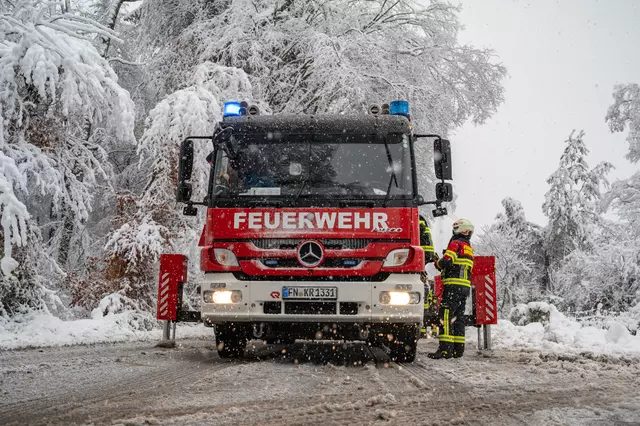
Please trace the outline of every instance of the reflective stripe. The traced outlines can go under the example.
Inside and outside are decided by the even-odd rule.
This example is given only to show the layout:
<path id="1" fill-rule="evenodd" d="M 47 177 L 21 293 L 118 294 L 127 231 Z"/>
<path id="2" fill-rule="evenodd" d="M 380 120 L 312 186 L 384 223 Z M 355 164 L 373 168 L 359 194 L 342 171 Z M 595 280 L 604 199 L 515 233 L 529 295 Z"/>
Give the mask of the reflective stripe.
<path id="1" fill-rule="evenodd" d="M 462 258 L 458 258 L 452 262 L 454 266 L 455 265 L 467 266 L 473 269 L 474 263 L 472 260 Z"/>
<path id="2" fill-rule="evenodd" d="M 444 335 L 440 335 L 439 338 L 440 342 L 450 343 L 454 343 L 453 336 Z"/>
<path id="3" fill-rule="evenodd" d="M 424 245 L 420 247 L 426 252 L 429 252 L 434 253 L 435 251 L 434 246 L 430 246 Z"/>
<path id="4" fill-rule="evenodd" d="M 449 310 L 450 309 L 446 308 L 444 310 L 444 325 L 443 323 L 444 333 L 442 333 L 446 336 L 449 336 L 449 329 L 450 325 L 449 318 Z"/>
<path id="5" fill-rule="evenodd" d="M 451 336 L 454 343 L 465 343 L 465 336 Z"/>
<path id="6" fill-rule="evenodd" d="M 456 260 L 458 256 L 457 255 L 454 251 L 450 250 L 446 250 L 444 256 L 448 256 L 447 255 L 454 261 Z"/>
<path id="7" fill-rule="evenodd" d="M 461 286 L 470 287 L 471 285 L 470 281 L 468 280 L 463 279 L 459 278 L 446 278 L 442 280 L 444 286 L 445 285 L 459 285 Z"/>

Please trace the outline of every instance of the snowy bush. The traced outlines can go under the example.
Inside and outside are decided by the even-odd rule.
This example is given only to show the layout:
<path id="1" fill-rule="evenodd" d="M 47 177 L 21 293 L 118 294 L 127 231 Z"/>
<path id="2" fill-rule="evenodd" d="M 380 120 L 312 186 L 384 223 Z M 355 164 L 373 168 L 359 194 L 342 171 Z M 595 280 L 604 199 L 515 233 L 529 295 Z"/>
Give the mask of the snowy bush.
<path id="1" fill-rule="evenodd" d="M 510 310 L 509 319 L 513 324 L 522 326 L 533 323 L 540 323 L 544 325 L 548 324 L 551 316 L 551 312 L 557 312 L 557 310 L 554 306 L 544 302 L 530 302 L 527 304 L 519 304 Z"/>
<path id="2" fill-rule="evenodd" d="M 125 313 L 128 315 L 119 317 L 118 321 L 122 323 L 132 330 L 151 330 L 157 323 L 154 317 L 144 310 L 141 310 L 138 301 L 129 298 L 118 293 L 114 293 L 104 297 L 100 302 L 97 308 L 92 311 L 91 316 L 94 320 L 104 317 Z"/>

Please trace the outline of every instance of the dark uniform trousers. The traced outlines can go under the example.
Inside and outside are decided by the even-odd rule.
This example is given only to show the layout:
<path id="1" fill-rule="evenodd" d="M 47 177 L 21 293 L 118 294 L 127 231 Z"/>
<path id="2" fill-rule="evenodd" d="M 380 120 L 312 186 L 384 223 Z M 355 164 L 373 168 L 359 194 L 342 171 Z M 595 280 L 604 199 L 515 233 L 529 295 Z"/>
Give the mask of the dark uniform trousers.
<path id="1" fill-rule="evenodd" d="M 465 326 L 463 318 L 465 310 L 467 297 L 469 296 L 470 288 L 457 285 L 445 285 L 444 287 L 442 300 L 439 312 L 439 319 L 440 323 L 439 332 L 440 334 L 439 339 L 440 341 L 439 350 L 444 353 L 462 356 L 464 351 L 465 337 Z"/>

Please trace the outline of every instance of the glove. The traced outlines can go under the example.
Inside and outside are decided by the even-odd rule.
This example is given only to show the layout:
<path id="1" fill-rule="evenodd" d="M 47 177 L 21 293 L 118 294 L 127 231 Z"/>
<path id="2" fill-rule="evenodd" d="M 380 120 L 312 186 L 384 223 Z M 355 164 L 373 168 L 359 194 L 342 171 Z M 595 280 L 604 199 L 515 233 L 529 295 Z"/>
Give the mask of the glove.
<path id="1" fill-rule="evenodd" d="M 435 268 L 439 271 L 442 271 L 442 269 L 439 265 L 439 259 L 434 262 L 434 264 Z"/>
<path id="2" fill-rule="evenodd" d="M 432 256 L 433 261 L 434 263 L 438 262 L 439 258 L 439 256 L 434 252 Z"/>

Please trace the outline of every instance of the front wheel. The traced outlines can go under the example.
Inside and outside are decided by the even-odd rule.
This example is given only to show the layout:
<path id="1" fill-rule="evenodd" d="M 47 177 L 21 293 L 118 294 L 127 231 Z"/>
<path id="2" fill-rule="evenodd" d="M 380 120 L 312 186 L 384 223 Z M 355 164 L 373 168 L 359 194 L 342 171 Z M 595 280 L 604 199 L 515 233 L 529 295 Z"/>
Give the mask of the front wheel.
<path id="1" fill-rule="evenodd" d="M 417 341 L 418 339 L 417 330 L 413 328 L 410 328 L 405 330 L 400 330 L 393 336 L 393 340 L 389 342 L 389 355 L 392 361 L 403 363 L 409 363 L 414 361 L 417 353 Z"/>
<path id="2" fill-rule="evenodd" d="M 239 358 L 243 356 L 246 349 L 247 339 L 243 329 L 233 326 L 217 326 L 215 334 L 216 338 L 216 343 L 218 355 L 222 358 Z"/>

